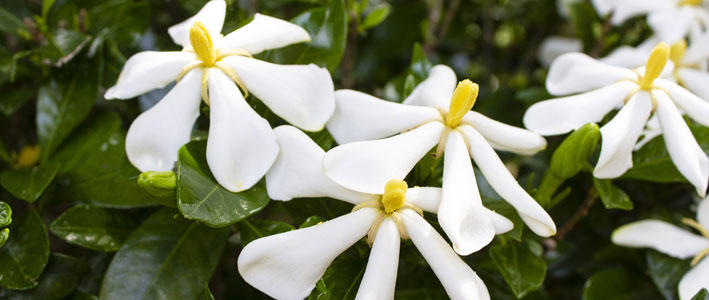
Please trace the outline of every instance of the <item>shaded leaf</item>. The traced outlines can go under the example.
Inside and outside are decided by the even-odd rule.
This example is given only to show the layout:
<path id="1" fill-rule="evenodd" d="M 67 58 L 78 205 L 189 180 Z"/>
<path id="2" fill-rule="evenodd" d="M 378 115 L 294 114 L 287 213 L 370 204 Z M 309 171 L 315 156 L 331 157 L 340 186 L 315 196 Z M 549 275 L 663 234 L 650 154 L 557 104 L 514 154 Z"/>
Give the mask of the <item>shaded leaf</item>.
<path id="1" fill-rule="evenodd" d="M 175 209 L 163 208 L 152 215 L 128 238 L 114 257 L 105 275 L 100 294 L 100 299 L 193 299 L 203 293 L 203 283 L 208 281 L 215 269 L 227 240 L 229 229 L 212 229 L 180 217 Z"/>
<path id="2" fill-rule="evenodd" d="M 0 174 L 0 184 L 7 190 L 16 197 L 31 203 L 35 202 L 49 185 L 57 174 L 59 170 L 59 165 L 50 163 L 44 165 L 14 170 L 7 169 Z"/>
<path id="3" fill-rule="evenodd" d="M 587 280 L 584 286 L 582 300 L 610 300 L 633 299 L 650 299 L 656 295 L 650 293 L 645 288 L 641 279 L 622 269 L 608 269 L 596 273 Z"/>
<path id="4" fill-rule="evenodd" d="M 68 296 L 77 288 L 81 281 L 83 276 L 89 271 L 87 264 L 83 261 L 74 257 L 61 254 L 53 253 L 50 257 L 45 271 L 38 280 L 38 285 L 33 289 L 22 291 L 12 291 L 2 296 L 9 299 L 18 300 L 26 299 L 29 300 L 35 299 L 52 300 L 58 300 Z"/>
<path id="5" fill-rule="evenodd" d="M 10 206 L 6 202 L 0 201 L 0 228 L 9 226 L 12 222 L 12 210 Z"/>
<path id="6" fill-rule="evenodd" d="M 360 259 L 353 258 L 343 255 L 341 255 L 330 265 L 321 279 L 317 283 L 315 288 L 307 299 L 312 300 L 329 300 L 354 299 L 357 293 L 358 288 L 366 268 L 366 258 Z"/>
<path id="7" fill-rule="evenodd" d="M 137 226 L 133 220 L 120 213 L 103 208 L 89 205 L 82 204 L 71 208 L 65 212 L 52 222 L 49 228 L 51 232 L 69 243 L 84 247 L 92 250 L 109 252 L 118 250 L 124 241 Z"/>
<path id="8" fill-rule="evenodd" d="M 610 209 L 633 210 L 633 203 L 628 196 L 623 190 L 612 184 L 611 180 L 603 180 L 594 178 L 593 181 L 594 186 L 598 193 L 606 209 Z"/>
<path id="9" fill-rule="evenodd" d="M 686 261 L 668 256 L 659 252 L 650 250 L 651 251 L 647 251 L 646 260 L 648 270 L 656 286 L 666 299 L 670 300 L 678 298 L 677 293 L 677 286 L 683 275 L 690 269 L 690 265 Z"/>
<path id="10" fill-rule="evenodd" d="M 364 20 L 360 26 L 360 31 L 366 30 L 376 26 L 383 22 L 389 15 L 391 9 L 390 5 L 386 3 L 383 3 L 378 5 L 366 16 Z"/>
<path id="11" fill-rule="evenodd" d="M 200 221 L 212 227 L 223 227 L 237 222 L 257 212 L 267 205 L 269 200 L 264 185 L 260 183 L 248 190 L 238 193 L 232 193 L 218 184 L 211 174 L 206 159 L 206 141 L 193 141 L 184 146 L 179 150 L 177 171 L 178 177 L 177 197 L 179 210 L 186 218 Z"/>
<path id="12" fill-rule="evenodd" d="M 5 228 L 5 229 L 0 230 L 0 248 L 2 248 L 5 244 L 9 238 L 9 228 Z"/>
<path id="13" fill-rule="evenodd" d="M 256 239 L 275 234 L 289 231 L 295 229 L 293 226 L 287 223 L 279 221 L 265 220 L 250 220 L 252 221 L 243 220 L 240 232 L 241 234 L 241 243 L 243 248 L 249 243 Z"/>
<path id="14" fill-rule="evenodd" d="M 501 242 L 497 242 L 490 247 L 489 254 L 492 260 L 514 294 L 517 298 L 521 298 L 529 292 L 536 290 L 541 286 L 544 281 L 547 267 L 545 261 L 540 257 L 534 254 L 527 246 L 523 244 L 506 241 L 502 238 Z"/>
<path id="15" fill-rule="evenodd" d="M 37 285 L 37 279 L 44 269 L 49 258 L 49 244 L 48 233 L 42 220 L 36 211 L 31 207 L 19 221 L 15 223 L 12 229 L 13 233 L 4 247 L 0 248 L 0 286 L 6 288 L 16 290 L 23 290 L 32 288 Z"/>
<path id="16" fill-rule="evenodd" d="M 0 7 L 0 31 L 16 35 L 18 34 L 20 30 L 24 28 L 22 21 L 13 14 L 2 7 Z"/>
<path id="17" fill-rule="evenodd" d="M 694 296 L 693 296 L 691 300 L 709 300 L 709 291 L 706 289 L 702 289 Z"/>
<path id="18" fill-rule="evenodd" d="M 299 227 L 300 228 L 304 228 L 308 227 L 313 226 L 326 221 L 325 219 L 319 216 L 315 215 L 307 218 Z"/>

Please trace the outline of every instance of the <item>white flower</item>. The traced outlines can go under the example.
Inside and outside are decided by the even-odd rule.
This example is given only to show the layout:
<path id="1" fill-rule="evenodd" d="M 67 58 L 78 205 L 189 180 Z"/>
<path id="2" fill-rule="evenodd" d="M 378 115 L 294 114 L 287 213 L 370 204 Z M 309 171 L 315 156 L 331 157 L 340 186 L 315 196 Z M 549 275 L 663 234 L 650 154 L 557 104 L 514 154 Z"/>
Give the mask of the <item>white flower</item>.
<path id="1" fill-rule="evenodd" d="M 619 25 L 630 18 L 641 15 L 647 14 L 647 22 L 661 41 L 673 43 L 687 37 L 691 37 L 705 30 L 709 24 L 709 13 L 705 1 L 701 0 L 593 0 L 594 5 L 600 14 L 612 13 L 611 18 L 611 22 L 615 25 Z"/>
<path id="2" fill-rule="evenodd" d="M 333 260 L 341 253 L 367 235 L 371 250 L 366 270 L 357 293 L 357 299 L 393 299 L 397 272 L 400 242 L 400 238 L 410 238 L 431 267 L 452 299 L 489 299 L 487 288 L 476 274 L 450 247 L 446 242 L 421 215 L 421 209 L 435 213 L 441 196 L 440 188 L 420 187 L 408 188 L 406 183 L 400 180 L 388 181 L 383 195 L 378 195 L 354 192 L 337 185 L 326 177 L 321 167 L 321 161 L 325 153 L 302 132 L 291 126 L 282 126 L 274 129 L 281 149 L 273 168 L 266 175 L 268 193 L 273 199 L 286 201 L 296 197 L 330 197 L 357 204 L 351 213 L 311 227 L 274 235 L 252 241 L 239 254 L 238 269 L 245 281 L 275 299 L 302 299 L 308 296 Z M 488 209 L 484 211 L 495 220 L 500 234 L 512 229 L 512 222 Z"/>
<path id="3" fill-rule="evenodd" d="M 524 116 L 524 124 L 530 129 L 544 135 L 557 135 L 571 131 L 589 122 L 598 122 L 613 109 L 621 107 L 617 115 L 609 122 L 601 128 L 602 144 L 600 156 L 593 173 L 597 178 L 614 178 L 620 176 L 632 167 L 632 150 L 652 112 L 657 116 L 670 157 L 677 168 L 695 187 L 698 195 L 704 195 L 709 181 L 709 158 L 699 146 L 681 115 L 680 110 L 685 112 L 689 117 L 706 126 L 709 125 L 709 103 L 671 81 L 659 77 L 670 57 L 670 47 L 662 43 L 652 51 L 644 72 L 617 67 L 605 64 L 580 53 L 571 53 L 560 57 L 552 64 L 547 80 L 547 88 L 553 95 L 566 95 L 584 92 L 578 95 L 543 101 L 532 105 Z"/>
<path id="4" fill-rule="evenodd" d="M 697 215 L 697 221 L 690 219 L 683 219 L 683 223 L 701 232 L 700 236 L 663 221 L 655 220 L 644 220 L 627 224 L 615 230 L 612 235 L 613 243 L 624 246 L 643 248 L 648 247 L 677 258 L 684 259 L 693 257 L 691 264 L 693 268 L 683 276 L 678 286 L 679 295 L 681 300 L 690 299 L 703 288 L 709 289 L 709 259 L 705 258 L 709 253 L 709 200 L 705 199 L 699 204 Z"/>
<path id="5" fill-rule="evenodd" d="M 564 54 L 574 52 L 581 52 L 583 49 L 583 45 L 581 41 L 575 38 L 570 38 L 558 36 L 550 36 L 541 43 L 537 52 L 537 58 L 543 66 L 549 66 L 555 59 Z"/>
<path id="6" fill-rule="evenodd" d="M 226 5 L 223 0 L 214 0 L 207 3 L 197 15 L 170 28 L 169 32 L 174 42 L 184 47 L 182 51 L 156 52 L 148 51 L 135 54 L 127 61 L 116 85 L 106 92 L 105 97 L 124 99 L 131 98 L 177 80 L 177 84 L 159 103 L 136 118 L 129 129 L 126 139 L 126 152 L 132 164 L 142 171 L 164 171 L 172 169 L 179 148 L 189 140 L 193 125 L 199 115 L 200 97 L 210 106 L 210 128 L 207 147 L 207 161 L 216 180 L 228 190 L 236 192 L 251 188 L 270 168 L 279 150 L 269 123 L 254 111 L 245 100 L 245 95 L 252 93 L 275 113 L 287 121 L 305 130 L 316 131 L 321 129 L 334 110 L 333 83 L 327 70 L 313 65 L 300 65 L 282 66 L 254 59 L 251 55 L 270 49 L 310 40 L 308 33 L 301 27 L 279 19 L 257 14 L 251 22 L 226 36 L 220 34 L 225 15 Z"/>
<path id="7" fill-rule="evenodd" d="M 545 237 L 555 234 L 556 230 L 554 222 L 546 212 L 517 182 L 492 148 L 529 155 L 546 148 L 546 141 L 538 134 L 492 120 L 479 113 L 470 110 L 476 100 L 478 87 L 467 79 L 456 86 L 456 76 L 451 68 L 439 65 L 432 68 L 429 77 L 417 87 L 402 104 L 385 101 L 366 94 L 350 90 L 340 90 L 335 92 L 336 110 L 326 126 L 340 146 L 330 150 L 324 157 L 323 166 L 328 177 L 342 186 L 357 191 L 374 194 L 383 194 L 385 182 L 390 179 L 403 179 L 421 158 L 437 145 L 437 157 L 445 153 L 442 192 L 438 216 L 440 224 L 452 242 L 456 252 L 466 255 L 478 250 L 491 242 L 495 232 L 490 220 L 486 217 L 474 176 L 471 156 L 494 189 L 517 210 L 521 217 L 534 232 Z"/>

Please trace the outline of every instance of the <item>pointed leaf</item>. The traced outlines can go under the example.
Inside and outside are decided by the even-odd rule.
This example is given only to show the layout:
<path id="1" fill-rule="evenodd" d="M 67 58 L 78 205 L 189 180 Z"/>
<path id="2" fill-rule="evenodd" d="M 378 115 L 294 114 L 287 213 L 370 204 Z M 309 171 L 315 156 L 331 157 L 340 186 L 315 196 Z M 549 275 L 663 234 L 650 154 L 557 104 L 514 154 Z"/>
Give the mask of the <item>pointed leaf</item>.
<path id="1" fill-rule="evenodd" d="M 50 257 L 46 270 L 38 280 L 39 284 L 33 289 L 22 291 L 12 291 L 2 296 L 15 300 L 31 300 L 35 299 L 52 300 L 58 300 L 68 296 L 79 286 L 84 275 L 89 272 L 89 267 L 84 261 L 71 256 L 61 254 L 53 253 Z"/>
<path id="2" fill-rule="evenodd" d="M 71 208 L 65 212 L 52 222 L 49 228 L 51 232 L 69 243 L 97 251 L 111 252 L 119 249 L 123 242 L 133 231 L 138 226 L 133 220 L 118 212 L 103 208 L 89 205 L 82 204 Z"/>
<path id="3" fill-rule="evenodd" d="M 57 174 L 59 170 L 59 165 L 55 164 L 46 164 L 44 165 L 38 166 L 14 170 L 5 170 L 0 175 L 0 184 L 7 190 L 16 197 L 31 203 L 35 202 L 49 185 Z"/>
<path id="4" fill-rule="evenodd" d="M 593 183 L 606 209 L 610 209 L 633 210 L 633 203 L 628 196 L 623 190 L 612 184 L 611 180 L 602 180 L 594 178 Z"/>
<path id="5" fill-rule="evenodd" d="M 36 211 L 31 207 L 22 218 L 13 225 L 12 234 L 4 247 L 0 248 L 0 287 L 17 290 L 23 290 L 35 287 L 37 284 L 37 279 L 44 269 L 49 258 L 49 242 L 47 230 L 42 220 Z"/>
<path id="6" fill-rule="evenodd" d="M 536 290 L 541 286 L 544 281 L 547 267 L 546 263 L 543 259 L 532 252 L 526 244 L 507 241 L 503 239 L 502 242 L 498 242 L 492 245 L 489 250 L 489 255 L 512 291 L 517 298 L 521 298 L 529 292 Z"/>

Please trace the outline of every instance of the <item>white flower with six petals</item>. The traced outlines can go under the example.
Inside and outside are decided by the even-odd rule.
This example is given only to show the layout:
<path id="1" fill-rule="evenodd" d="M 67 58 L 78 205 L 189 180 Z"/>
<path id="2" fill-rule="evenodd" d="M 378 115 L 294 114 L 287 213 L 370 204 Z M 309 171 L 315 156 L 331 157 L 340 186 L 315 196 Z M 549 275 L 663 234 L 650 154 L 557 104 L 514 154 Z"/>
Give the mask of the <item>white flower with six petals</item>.
<path id="1" fill-rule="evenodd" d="M 166 171 L 172 169 L 180 147 L 189 141 L 193 125 L 199 115 L 200 97 L 210 106 L 210 127 L 207 146 L 207 161 L 216 180 L 227 189 L 234 192 L 246 190 L 259 181 L 271 166 L 278 153 L 278 146 L 269 123 L 255 112 L 244 99 L 251 92 L 276 114 L 292 124 L 310 132 L 322 129 L 334 110 L 333 84 L 328 70 L 312 65 L 278 65 L 254 59 L 252 55 L 263 51 L 310 40 L 309 34 L 297 25 L 272 17 L 256 14 L 250 23 L 225 36 L 221 35 L 226 9 L 225 0 L 211 0 L 195 16 L 170 28 L 169 33 L 175 43 L 184 47 L 182 51 L 155 52 L 151 51 L 137 53 L 127 61 L 116 84 L 106 92 L 105 98 L 128 99 L 166 85 L 173 81 L 179 81 L 161 101 L 134 120 L 126 136 L 126 152 L 131 163 L 142 171 Z"/>

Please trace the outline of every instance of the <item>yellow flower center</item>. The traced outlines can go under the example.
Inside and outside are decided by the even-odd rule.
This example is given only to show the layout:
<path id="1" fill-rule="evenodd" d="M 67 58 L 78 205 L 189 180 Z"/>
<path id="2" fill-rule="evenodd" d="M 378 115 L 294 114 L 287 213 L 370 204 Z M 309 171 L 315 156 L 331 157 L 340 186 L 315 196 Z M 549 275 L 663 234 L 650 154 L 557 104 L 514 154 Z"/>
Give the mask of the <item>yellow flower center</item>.
<path id="1" fill-rule="evenodd" d="M 709 230 L 708 230 L 696 221 L 692 219 L 687 218 L 683 218 L 682 223 L 693 228 L 699 232 L 703 236 L 709 240 Z M 705 257 L 709 255 L 709 247 L 696 255 L 691 262 L 691 266 L 695 266 Z"/>
<path id="2" fill-rule="evenodd" d="M 385 185 L 385 192 L 382 197 L 381 200 L 385 213 L 390 214 L 398 210 L 405 205 L 406 199 L 405 195 L 407 191 L 408 187 L 407 183 L 402 180 L 389 180 Z"/>
<path id="3" fill-rule="evenodd" d="M 40 157 L 41 151 L 39 145 L 33 146 L 26 146 L 21 149 L 19 153 L 16 157 L 12 165 L 13 168 L 16 169 L 33 166 L 37 163 Z"/>
<path id="4" fill-rule="evenodd" d="M 671 46 L 670 59 L 671 60 L 672 60 L 676 67 L 680 66 L 681 64 L 686 51 L 687 45 L 686 40 L 682 40 L 675 43 Z"/>
<path id="5" fill-rule="evenodd" d="M 701 5 L 701 4 L 703 0 L 683 0 L 679 2 L 680 7 L 682 5 L 697 6 Z"/>
<path id="6" fill-rule="evenodd" d="M 199 22 L 195 22 L 189 31 L 189 36 L 192 47 L 195 53 L 199 59 L 205 67 L 210 67 L 214 66 L 218 59 L 217 53 L 214 47 L 212 39 L 208 31 L 203 23 Z"/>
<path id="7" fill-rule="evenodd" d="M 474 105 L 478 95 L 479 89 L 479 85 L 467 79 L 459 82 L 453 94 L 450 104 L 448 113 L 445 118 L 445 124 L 449 127 L 453 128 L 457 127 L 460 122 L 467 112 L 471 110 Z"/>
<path id="8" fill-rule="evenodd" d="M 665 43 L 661 42 L 653 49 L 649 57 L 645 67 L 645 73 L 642 77 L 640 81 L 640 88 L 646 90 L 651 90 L 654 80 L 659 77 L 665 66 L 670 57 L 671 48 Z"/>

